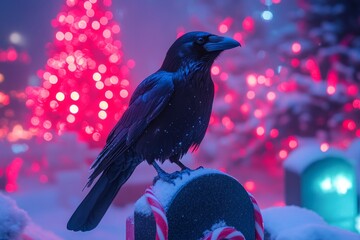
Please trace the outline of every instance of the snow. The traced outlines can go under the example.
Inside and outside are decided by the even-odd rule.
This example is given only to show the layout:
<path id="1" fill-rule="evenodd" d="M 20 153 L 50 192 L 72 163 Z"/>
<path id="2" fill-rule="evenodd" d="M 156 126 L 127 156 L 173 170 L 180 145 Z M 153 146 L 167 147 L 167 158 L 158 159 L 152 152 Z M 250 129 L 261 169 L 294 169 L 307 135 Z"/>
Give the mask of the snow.
<path id="1" fill-rule="evenodd" d="M 159 179 L 153 187 L 153 191 L 155 195 L 166 211 L 169 204 L 177 192 L 189 182 L 200 176 L 211 174 L 225 174 L 215 169 L 209 169 L 201 168 L 194 171 L 191 171 L 190 174 L 182 173 L 182 178 L 178 178 L 174 179 L 174 184 L 173 184 L 160 180 Z M 135 211 L 143 214 L 147 216 L 151 214 L 151 209 L 148 204 L 144 195 L 135 203 Z"/>
<path id="2" fill-rule="evenodd" d="M 308 240 L 312 239 L 321 240 L 326 240 L 330 239 L 335 240 L 360 240 L 360 235 L 328 225 L 319 215 L 309 210 L 294 206 L 287 206 L 285 207 L 272 207 L 262 211 L 266 234 L 271 240 Z"/>
<path id="3" fill-rule="evenodd" d="M 313 143 L 313 144 L 305 146 L 300 148 L 300 147 L 290 153 L 287 159 L 285 160 L 284 165 L 285 169 L 290 170 L 297 173 L 301 173 L 311 164 L 319 160 L 330 157 L 334 157 L 343 159 L 347 159 L 345 153 L 339 150 L 333 148 L 329 148 L 326 152 L 321 151 L 320 146 L 318 143 Z"/>
<path id="4" fill-rule="evenodd" d="M 27 213 L 16 205 L 15 201 L 8 197 L 0 193 L 0 239 L 18 239 L 22 233 L 25 227 L 29 220 Z"/>
<path id="5" fill-rule="evenodd" d="M 215 230 L 219 228 L 226 227 L 227 225 L 225 221 L 222 220 L 214 224 L 211 228 L 211 229 L 204 231 L 203 236 L 206 236 Z"/>

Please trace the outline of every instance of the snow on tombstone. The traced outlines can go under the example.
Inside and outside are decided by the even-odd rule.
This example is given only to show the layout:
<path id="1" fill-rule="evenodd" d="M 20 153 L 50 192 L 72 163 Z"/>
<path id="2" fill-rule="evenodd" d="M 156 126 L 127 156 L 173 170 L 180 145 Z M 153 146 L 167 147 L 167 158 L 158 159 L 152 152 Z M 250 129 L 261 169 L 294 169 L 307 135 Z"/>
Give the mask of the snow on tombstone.
<path id="1" fill-rule="evenodd" d="M 232 234 L 242 234 L 248 240 L 255 240 L 255 225 L 254 206 L 246 190 L 232 177 L 216 170 L 206 169 L 198 169 L 188 174 L 182 172 L 182 176 L 175 179 L 174 184 L 164 182 L 161 180 L 157 181 L 152 187 L 147 189 L 146 193 L 136 202 L 135 207 L 134 216 L 128 219 L 127 226 L 127 239 L 155 239 L 155 236 L 159 233 L 158 228 L 162 229 L 168 233 L 168 239 L 200 239 L 209 235 L 219 229 L 225 229 L 235 232 Z M 155 210 L 155 216 L 153 208 L 157 206 L 164 209 L 160 215 L 159 210 Z M 164 219 L 167 223 L 164 228 L 162 223 Z M 152 203 L 152 199 L 156 199 L 156 203 Z M 159 221 L 159 216 L 163 216 Z"/>
<path id="2" fill-rule="evenodd" d="M 319 145 L 314 144 L 308 146 L 300 147 L 291 153 L 284 163 L 285 173 L 285 199 L 287 205 L 297 205 L 314 211 L 324 218 L 330 224 L 351 230 L 355 230 L 355 219 L 358 213 L 355 173 L 355 169 L 343 152 L 335 149 L 321 149 Z"/>

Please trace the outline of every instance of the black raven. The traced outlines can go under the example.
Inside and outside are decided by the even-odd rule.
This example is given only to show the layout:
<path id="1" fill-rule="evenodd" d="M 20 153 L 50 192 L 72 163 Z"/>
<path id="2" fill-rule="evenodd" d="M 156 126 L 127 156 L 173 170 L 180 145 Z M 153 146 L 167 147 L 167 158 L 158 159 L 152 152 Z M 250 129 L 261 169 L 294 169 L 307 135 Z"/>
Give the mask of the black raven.
<path id="1" fill-rule="evenodd" d="M 194 150 L 199 146 L 204 136 L 209 123 L 214 95 L 214 87 L 211 77 L 211 67 L 214 61 L 223 50 L 230 49 L 241 45 L 231 38 L 219 36 L 205 32 L 189 32 L 177 39 L 172 45 L 168 51 L 160 69 L 141 82 L 132 95 L 129 106 L 108 137 L 105 146 L 91 167 L 93 171 L 86 186 L 90 187 L 95 179 L 100 176 L 95 184 L 71 217 L 67 225 L 68 230 L 81 231 L 89 231 L 97 226 L 121 187 L 131 175 L 136 167 L 144 160 L 153 165 L 162 179 L 168 180 L 170 175 L 164 172 L 157 164 L 155 160 L 163 162 L 167 159 L 185 169 L 187 169 L 179 160 L 190 148 Z"/>

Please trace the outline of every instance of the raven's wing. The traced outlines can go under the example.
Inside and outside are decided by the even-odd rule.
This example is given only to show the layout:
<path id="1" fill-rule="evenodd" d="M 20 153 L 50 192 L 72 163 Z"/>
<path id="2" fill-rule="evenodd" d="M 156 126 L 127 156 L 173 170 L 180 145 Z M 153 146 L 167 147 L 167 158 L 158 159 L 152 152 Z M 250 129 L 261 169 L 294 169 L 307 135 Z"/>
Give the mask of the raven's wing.
<path id="1" fill-rule="evenodd" d="M 124 113 L 122 117 L 115 126 L 107 138 L 106 145 L 93 164 L 91 169 L 95 169 L 90 176 L 87 186 L 90 186 L 93 180 L 131 146 L 131 145 L 142 133 L 152 120 L 158 116 L 167 105 L 174 91 L 173 79 L 171 73 L 161 71 L 151 75 L 142 82 L 137 88 L 133 94 L 128 108 Z"/>

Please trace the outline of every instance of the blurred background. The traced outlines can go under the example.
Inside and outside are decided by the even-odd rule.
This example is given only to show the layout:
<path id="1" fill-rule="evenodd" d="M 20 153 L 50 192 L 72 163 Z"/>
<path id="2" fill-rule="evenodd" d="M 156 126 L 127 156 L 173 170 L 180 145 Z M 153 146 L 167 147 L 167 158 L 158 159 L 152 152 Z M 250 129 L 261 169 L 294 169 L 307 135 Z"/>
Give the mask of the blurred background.
<path id="1" fill-rule="evenodd" d="M 284 174 L 283 163 L 293 151 L 312 144 L 323 153 L 334 147 L 354 160 L 353 165 L 358 166 L 360 126 L 360 3 L 356 0 L 341 1 L 329 0 L 259 0 L 255 1 L 217 0 L 184 1 L 168 0 L 115 1 L 107 0 L 63 0 L 59 1 L 35 0 L 1 0 L 0 8 L 0 190 L 13 197 L 38 225 L 65 239 L 77 239 L 85 236 L 90 239 L 123 239 L 125 218 L 132 212 L 132 204 L 152 181 L 156 172 L 145 164 L 138 169 L 125 187 L 113 207 L 97 229 L 84 235 L 67 231 L 65 227 L 68 218 L 84 195 L 82 189 L 87 180 L 89 166 L 104 145 L 107 135 L 125 110 L 133 90 L 147 76 L 159 68 L 167 50 L 176 38 L 189 31 L 199 30 L 232 37 L 240 42 L 242 47 L 223 53 L 210 70 L 217 90 L 208 133 L 198 151 L 185 156 L 185 163 L 195 168 L 201 165 L 218 169 L 237 178 L 245 188 L 256 196 L 261 207 L 284 206 Z M 170 171 L 175 169 L 171 166 L 165 166 Z"/>

